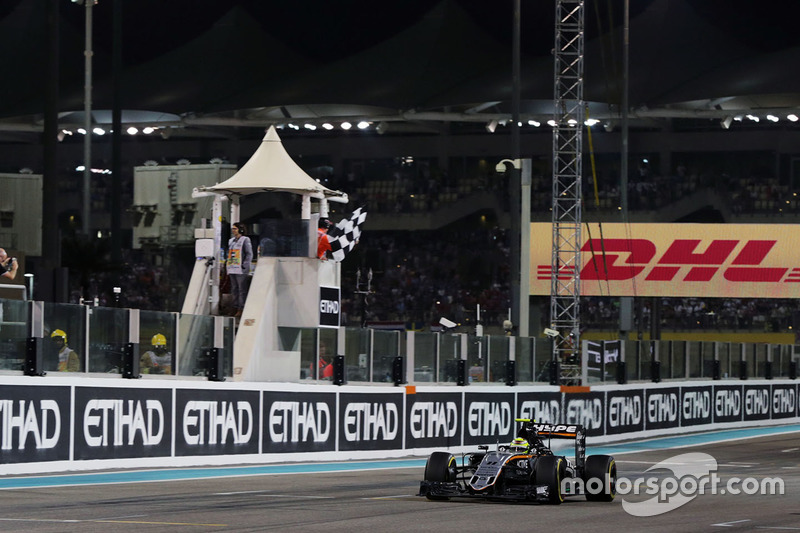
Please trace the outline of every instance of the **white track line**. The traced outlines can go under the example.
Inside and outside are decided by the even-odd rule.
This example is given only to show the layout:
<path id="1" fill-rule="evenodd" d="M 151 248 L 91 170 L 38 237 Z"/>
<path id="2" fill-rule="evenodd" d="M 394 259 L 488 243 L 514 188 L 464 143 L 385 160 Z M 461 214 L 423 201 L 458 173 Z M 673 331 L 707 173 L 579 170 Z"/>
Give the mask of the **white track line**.
<path id="1" fill-rule="evenodd" d="M 742 520 L 738 520 L 729 522 L 721 523 L 711 524 L 712 526 L 725 527 L 732 527 L 732 525 L 741 523 L 746 522 L 753 521 L 750 519 L 744 519 Z"/>

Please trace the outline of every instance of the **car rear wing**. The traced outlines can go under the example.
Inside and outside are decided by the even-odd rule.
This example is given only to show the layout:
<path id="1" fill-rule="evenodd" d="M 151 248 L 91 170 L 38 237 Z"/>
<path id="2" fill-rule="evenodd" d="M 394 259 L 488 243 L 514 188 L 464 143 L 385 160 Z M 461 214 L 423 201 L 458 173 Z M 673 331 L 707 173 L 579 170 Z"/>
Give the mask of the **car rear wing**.
<path id="1" fill-rule="evenodd" d="M 581 433 L 585 433 L 581 425 L 556 424 L 538 423 L 534 422 L 530 425 L 536 429 L 541 436 L 547 436 L 551 438 L 577 439 Z M 519 419 L 519 421 L 524 421 L 524 419 Z"/>
<path id="2" fill-rule="evenodd" d="M 575 439 L 575 459 L 576 467 L 583 470 L 585 464 L 586 444 L 586 432 L 582 425 L 574 424 L 561 424 L 537 423 L 535 420 L 519 418 L 515 420 L 525 424 L 526 428 L 536 430 L 541 438 L 554 439 Z"/>

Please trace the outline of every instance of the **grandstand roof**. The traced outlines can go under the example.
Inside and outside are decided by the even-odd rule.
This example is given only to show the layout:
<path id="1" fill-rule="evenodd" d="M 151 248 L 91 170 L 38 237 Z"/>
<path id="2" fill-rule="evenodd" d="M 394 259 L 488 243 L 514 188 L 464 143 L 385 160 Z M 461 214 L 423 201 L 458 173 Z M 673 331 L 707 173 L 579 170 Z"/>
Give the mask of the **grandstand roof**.
<path id="1" fill-rule="evenodd" d="M 176 136 L 224 136 L 229 128 L 252 128 L 259 137 L 267 126 L 299 121 L 369 120 L 390 130 L 441 131 L 454 125 L 481 127 L 491 119 L 508 120 L 511 115 L 511 1 L 491 4 L 477 0 L 413 0 L 385 4 L 378 14 L 372 1 L 352 0 L 343 3 L 279 2 L 272 0 L 186 0 L 166 2 L 123 2 L 121 97 L 124 124 L 150 124 L 156 118 Z M 800 35 L 792 27 L 800 14 L 800 2 L 778 0 L 767 9 L 753 3 L 724 0 L 640 0 L 631 5 L 629 90 L 630 118 L 646 126 L 664 118 L 722 119 L 735 115 L 797 112 L 800 107 L 800 72 L 793 67 L 800 58 Z M 46 16 L 55 3 L 44 0 L 8 0 L 0 8 L 0 67 L 9 80 L 0 87 L 0 140 L 22 139 L 42 129 L 48 59 Z M 622 6 L 620 1 L 587 3 L 586 22 L 585 96 L 593 117 L 608 120 L 619 119 L 622 88 Z M 522 117 L 543 120 L 552 117 L 554 0 L 522 5 Z M 73 3 L 60 5 L 59 69 L 61 125 L 81 125 L 84 99 L 83 9 Z M 95 121 L 102 121 L 114 98 L 111 58 L 114 1 L 102 0 L 94 8 L 93 108 Z"/>

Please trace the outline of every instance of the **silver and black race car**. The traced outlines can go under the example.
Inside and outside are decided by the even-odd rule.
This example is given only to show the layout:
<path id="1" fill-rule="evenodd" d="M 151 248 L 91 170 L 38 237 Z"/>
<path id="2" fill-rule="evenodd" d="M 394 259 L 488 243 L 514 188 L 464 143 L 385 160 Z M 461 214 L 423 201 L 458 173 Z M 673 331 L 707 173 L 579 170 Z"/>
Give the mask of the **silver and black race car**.
<path id="1" fill-rule="evenodd" d="M 487 446 L 478 446 L 478 452 L 462 454 L 460 463 L 450 452 L 434 452 L 428 459 L 418 495 L 433 500 L 446 500 L 450 498 L 480 498 L 494 500 L 534 501 L 560 505 L 566 496 L 583 495 L 590 501 L 612 501 L 616 495 L 615 488 L 617 473 L 614 457 L 606 455 L 593 455 L 586 458 L 585 431 L 581 425 L 553 424 L 541 424 L 529 419 L 515 419 L 521 424 L 516 437 L 509 445 L 498 445 L 496 450 L 490 452 Z M 550 439 L 575 439 L 575 460 L 553 453 L 549 445 Z"/>

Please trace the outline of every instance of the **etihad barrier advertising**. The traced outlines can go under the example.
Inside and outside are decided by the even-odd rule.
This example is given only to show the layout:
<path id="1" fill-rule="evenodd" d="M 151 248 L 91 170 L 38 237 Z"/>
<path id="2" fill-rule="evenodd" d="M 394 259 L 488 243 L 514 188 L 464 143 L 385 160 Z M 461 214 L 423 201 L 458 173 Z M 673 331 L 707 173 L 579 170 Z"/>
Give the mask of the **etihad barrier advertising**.
<path id="1" fill-rule="evenodd" d="M 440 387 L 372 387 L 320 385 L 241 384 L 215 383 L 202 388 L 195 383 L 168 383 L 153 385 L 126 382 L 111 388 L 104 379 L 81 380 L 81 385 L 31 378 L 25 386 L 0 379 L 0 474 L 46 472 L 107 467 L 264 463 L 292 460 L 329 460 L 425 454 L 434 449 L 469 450 L 480 444 L 494 445 L 514 438 L 514 418 L 533 418 L 542 423 L 582 424 L 586 429 L 590 445 L 622 438 L 676 434 L 699 430 L 782 424 L 800 421 L 799 384 L 788 380 L 702 381 L 599 386 L 577 390 L 546 386 L 444 388 Z"/>

